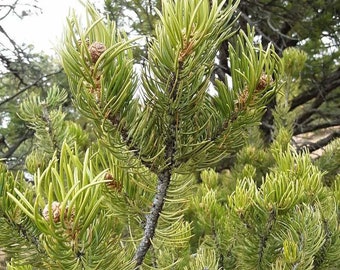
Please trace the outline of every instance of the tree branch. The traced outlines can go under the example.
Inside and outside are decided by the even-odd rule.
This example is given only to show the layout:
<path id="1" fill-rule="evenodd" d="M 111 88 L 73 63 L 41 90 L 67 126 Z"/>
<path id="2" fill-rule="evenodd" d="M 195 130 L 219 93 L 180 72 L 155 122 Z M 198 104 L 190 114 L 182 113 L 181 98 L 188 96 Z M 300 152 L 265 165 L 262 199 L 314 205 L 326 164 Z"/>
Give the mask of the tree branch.
<path id="1" fill-rule="evenodd" d="M 14 145 L 10 147 L 6 153 L 4 154 L 3 158 L 7 158 L 11 157 L 14 153 L 19 147 L 20 145 L 28 139 L 34 136 L 34 131 L 30 129 L 28 130 L 27 130 L 25 134 L 20 138 L 19 139 Z"/>
<path id="2" fill-rule="evenodd" d="M 250 26 L 254 26 L 257 33 L 263 37 L 264 39 L 268 41 L 268 43 L 272 42 L 273 40 L 268 36 L 257 26 L 257 22 L 253 22 L 248 16 L 248 15 L 241 11 L 241 16 Z M 281 52 L 282 51 L 281 47 L 280 49 L 276 43 L 276 42 L 271 43 L 274 45 L 275 49 L 276 49 Z"/>
<path id="3" fill-rule="evenodd" d="M 1 106 L 6 103 L 12 100 L 26 91 L 35 86 L 38 86 L 38 83 L 42 81 L 45 78 L 47 78 L 60 73 L 62 72 L 62 69 L 61 69 L 57 71 L 43 76 L 41 77 L 37 80 L 31 84 L 27 85 L 27 86 L 20 90 L 15 94 L 10 97 L 9 97 L 4 100 L 0 102 L 0 106 Z"/>
<path id="4" fill-rule="evenodd" d="M 301 134 L 315 131 L 331 127 L 340 126 L 340 119 L 336 119 L 333 121 L 327 122 L 320 124 L 307 126 L 303 125 L 298 125 L 294 127 L 293 135 L 297 135 Z"/>
<path id="5" fill-rule="evenodd" d="M 311 104 L 309 109 L 305 110 L 295 121 L 295 126 L 301 125 L 307 121 L 313 115 L 318 111 L 316 109 L 320 107 L 326 100 L 326 96 L 338 87 L 340 86 L 340 67 L 336 72 L 332 73 L 329 77 L 324 79 L 319 85 L 321 86 L 320 89 L 317 85 L 314 89 L 302 94 L 293 100 L 290 111 L 298 105 L 296 104 L 303 104 L 312 99 L 314 99 L 313 103 Z"/>
<path id="6" fill-rule="evenodd" d="M 340 86 L 340 68 L 338 68 L 338 69 L 322 80 L 308 91 L 306 91 L 302 93 L 291 101 L 291 104 L 290 111 L 294 110 L 297 107 L 304 104 L 317 96 L 322 97 L 326 96 L 329 93 L 335 89 Z"/>
<path id="7" fill-rule="evenodd" d="M 340 131 L 336 131 L 321 139 L 314 143 L 310 143 L 304 144 L 301 146 L 297 148 L 298 152 L 301 152 L 305 150 L 308 150 L 310 153 L 322 148 L 329 144 L 329 143 L 335 139 L 340 137 Z"/>
<path id="8" fill-rule="evenodd" d="M 177 127 L 176 110 L 172 108 L 169 103 L 168 112 L 169 126 L 165 141 L 165 150 L 164 159 L 167 165 L 158 175 L 158 179 L 156 193 L 153 199 L 152 205 L 150 213 L 146 217 L 146 224 L 144 230 L 144 235 L 138 247 L 134 258 L 136 262 L 136 269 L 140 269 L 146 254 L 151 246 L 151 241 L 154 237 L 159 217 L 164 205 L 167 192 L 171 180 L 172 172 L 175 166 L 176 140 Z M 177 75 L 173 72 L 167 91 L 170 97 L 170 104 L 176 101 L 179 85 L 179 81 Z M 179 63 L 179 72 L 176 74 L 180 74 L 182 69 L 182 63 Z"/>
<path id="9" fill-rule="evenodd" d="M 5 16 L 0 17 L 0 21 L 7 17 L 10 13 L 10 12 L 14 10 L 16 5 L 19 0 L 17 0 L 12 4 L 8 4 L 0 5 L 1 9 L 8 8 L 8 11 L 3 15 Z"/>

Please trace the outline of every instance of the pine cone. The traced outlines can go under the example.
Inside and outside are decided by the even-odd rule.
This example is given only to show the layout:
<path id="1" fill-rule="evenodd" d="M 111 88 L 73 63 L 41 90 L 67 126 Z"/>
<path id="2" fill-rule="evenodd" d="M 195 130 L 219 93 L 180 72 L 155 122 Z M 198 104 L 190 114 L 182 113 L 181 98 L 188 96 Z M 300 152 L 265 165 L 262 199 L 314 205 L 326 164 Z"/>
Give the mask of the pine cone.
<path id="1" fill-rule="evenodd" d="M 121 183 L 115 179 L 114 178 L 111 173 L 107 172 L 109 173 L 106 173 L 104 179 L 107 180 L 111 180 L 111 181 L 106 183 L 106 184 L 109 189 L 117 191 L 119 193 L 121 192 L 123 187 Z"/>
<path id="2" fill-rule="evenodd" d="M 51 217 L 52 215 L 53 220 L 55 223 L 60 221 L 60 214 L 61 210 L 60 207 L 60 203 L 56 201 L 53 201 L 51 207 L 52 213 Z M 44 208 L 42 212 L 42 214 L 45 220 L 48 221 L 49 221 L 49 210 L 48 203 Z"/>
<path id="3" fill-rule="evenodd" d="M 92 63 L 96 63 L 100 56 L 105 52 L 106 48 L 104 44 L 100 42 L 95 42 L 91 44 L 88 49 L 89 49 L 90 54 Z"/>
<path id="4" fill-rule="evenodd" d="M 269 78 L 268 75 L 263 73 L 260 77 L 255 91 L 258 92 L 262 91 L 263 90 L 272 84 L 273 82 L 272 78 Z"/>

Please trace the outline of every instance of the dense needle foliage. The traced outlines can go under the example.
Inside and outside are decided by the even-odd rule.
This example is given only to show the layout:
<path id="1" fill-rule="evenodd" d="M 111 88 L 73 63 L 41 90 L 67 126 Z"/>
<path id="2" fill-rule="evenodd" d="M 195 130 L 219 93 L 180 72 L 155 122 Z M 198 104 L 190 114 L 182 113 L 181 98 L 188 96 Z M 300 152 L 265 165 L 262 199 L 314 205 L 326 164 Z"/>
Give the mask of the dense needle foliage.
<path id="1" fill-rule="evenodd" d="M 340 264 L 339 210 L 340 190 L 337 162 L 331 163 L 327 159 L 338 159 L 339 141 L 334 141 L 320 160 L 313 162 L 307 152 L 297 152 L 290 144 L 293 133 L 293 118 L 286 98 L 298 83 L 299 72 L 293 73 L 289 65 L 302 69 L 306 57 L 300 52 L 293 50 L 285 52 L 281 60 L 271 45 L 263 47 L 255 42 L 255 34 L 253 28 L 235 34 L 234 28 L 236 11 L 239 1 L 163 1 L 155 36 L 148 44 L 148 58 L 139 77 L 134 69 L 133 49 L 138 43 L 119 31 L 114 23 L 100 17 L 93 7 L 88 6 L 85 27 L 75 15 L 70 16 L 60 53 L 63 66 L 68 77 L 73 101 L 95 134 L 96 139 L 78 124 L 67 120 L 61 105 L 66 101 L 66 91 L 51 87 L 45 100 L 33 95 L 21 104 L 19 115 L 35 132 L 35 149 L 26 161 L 27 168 L 34 176 L 33 183 L 26 183 L 21 172 L 15 175 L 2 165 L 0 171 L 0 244 L 8 256 L 8 269 L 305 269 L 337 269 Z M 215 59 L 221 44 L 233 36 L 235 43 L 229 45 L 231 76 L 227 80 L 211 82 Z M 265 147 L 260 135 L 259 125 L 267 104 L 274 100 L 278 103 L 274 114 L 275 126 L 273 143 Z M 233 168 L 218 173 L 214 170 L 229 159 L 235 160 Z"/>

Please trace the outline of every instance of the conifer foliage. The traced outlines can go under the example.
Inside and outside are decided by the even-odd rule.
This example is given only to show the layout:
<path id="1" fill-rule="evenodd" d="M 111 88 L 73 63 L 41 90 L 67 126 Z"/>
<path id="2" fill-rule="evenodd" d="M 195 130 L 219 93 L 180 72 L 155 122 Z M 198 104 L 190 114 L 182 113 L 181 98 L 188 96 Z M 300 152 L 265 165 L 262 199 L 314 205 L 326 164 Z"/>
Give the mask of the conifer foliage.
<path id="1" fill-rule="evenodd" d="M 130 40 L 111 22 L 100 17 L 92 6 L 87 6 L 86 26 L 82 25 L 75 14 L 70 17 L 60 53 L 76 107 L 93 127 L 97 140 L 90 144 L 89 138 L 78 125 L 65 121 L 61 106 L 66 92 L 53 87 L 45 101 L 34 96 L 22 104 L 20 116 L 34 128 L 37 142 L 35 153 L 28 159 L 27 166 L 34 175 L 34 184 L 26 183 L 21 174 L 14 175 L 1 166 L 0 183 L 0 223 L 3 229 L 0 235 L 1 245 L 10 258 L 8 269 L 234 269 L 336 269 L 340 262 L 338 212 L 339 186 L 335 178 L 331 187 L 324 185 L 322 172 L 312 163 L 307 154 L 298 154 L 284 142 L 289 141 L 289 133 L 283 126 L 270 150 L 263 150 L 263 158 L 270 167 L 260 182 L 254 180 L 256 167 L 248 164 L 241 172 L 219 176 L 212 168 L 231 154 L 248 152 L 251 147 L 247 142 L 248 130 L 255 130 L 264 112 L 265 105 L 276 95 L 282 86 L 282 63 L 272 47 L 255 46 L 253 30 L 235 35 L 232 30 L 237 15 L 235 11 L 239 1 L 195 0 L 191 1 L 165 0 L 159 13 L 160 20 L 155 36 L 149 43 L 147 61 L 139 78 L 134 70 L 133 47 L 137 46 L 136 40 Z M 237 41 L 234 47 L 230 45 L 231 80 L 210 85 L 210 79 L 216 54 L 221 43 L 233 36 Z M 37 162 L 42 152 L 49 162 Z"/>

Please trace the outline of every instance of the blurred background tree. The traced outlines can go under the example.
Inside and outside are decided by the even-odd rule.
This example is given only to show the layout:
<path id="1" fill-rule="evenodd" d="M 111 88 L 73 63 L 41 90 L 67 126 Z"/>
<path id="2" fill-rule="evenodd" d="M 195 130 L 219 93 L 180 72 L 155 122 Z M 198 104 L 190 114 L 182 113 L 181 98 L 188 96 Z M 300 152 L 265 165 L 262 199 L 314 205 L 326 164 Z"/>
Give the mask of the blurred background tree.
<path id="1" fill-rule="evenodd" d="M 42 52 L 37 52 L 32 44 L 19 44 L 15 41 L 16 33 L 9 32 L 0 25 L 0 159 L 5 159 L 10 168 L 14 169 L 18 169 L 22 168 L 26 157 L 32 150 L 34 131 L 27 126 L 24 121 L 19 118 L 17 114 L 20 103 L 32 93 L 35 93 L 42 96 L 42 98 L 46 97 L 47 91 L 53 84 L 57 83 L 61 88 L 68 89 L 67 79 L 60 65 L 56 59 Z M 0 23 L 11 16 L 15 16 L 20 20 L 27 16 L 34 16 L 41 12 L 38 6 L 38 1 L 31 1 L 18 0 L 14 1 L 0 2 Z M 63 104 L 69 106 L 70 102 Z"/>

